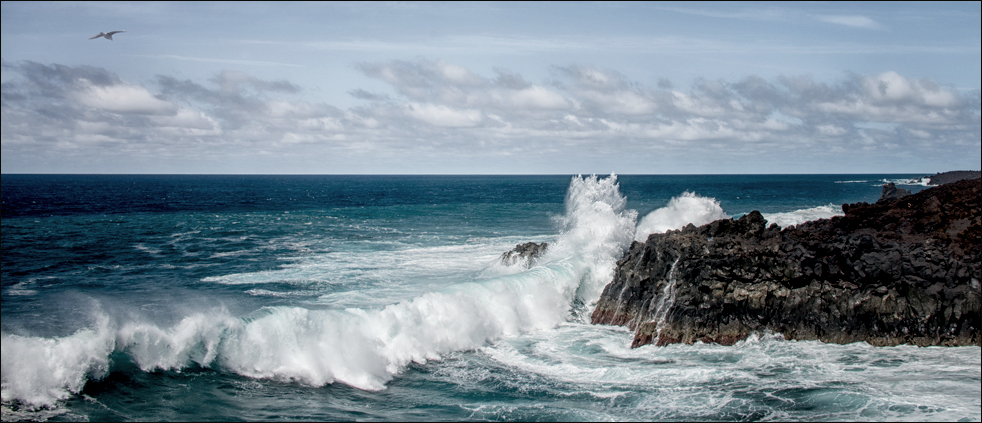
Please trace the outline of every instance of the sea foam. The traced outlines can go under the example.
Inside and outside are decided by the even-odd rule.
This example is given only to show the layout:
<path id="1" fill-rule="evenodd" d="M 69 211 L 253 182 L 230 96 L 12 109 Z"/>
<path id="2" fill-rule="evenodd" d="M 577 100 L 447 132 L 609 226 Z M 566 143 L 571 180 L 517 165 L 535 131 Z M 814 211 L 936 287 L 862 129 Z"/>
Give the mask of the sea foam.
<path id="1" fill-rule="evenodd" d="M 52 338 L 33 337 L 8 334 L 0 334 L 0 361 L 2 365 L 2 386 L 0 390 L 0 397 L 4 403 L 16 400 L 31 406 L 49 405 L 80 391 L 89 378 L 103 378 L 109 370 L 109 356 L 115 346 L 115 340 L 110 330 L 108 318 L 101 318 L 95 328 L 82 329 L 69 336 Z"/>
<path id="2" fill-rule="evenodd" d="M 842 208 L 833 204 L 828 205 L 780 213 L 764 213 L 762 214 L 765 219 L 770 224 L 776 223 L 783 228 L 800 224 L 806 222 L 821 219 L 826 219 L 837 216 L 843 216 Z"/>

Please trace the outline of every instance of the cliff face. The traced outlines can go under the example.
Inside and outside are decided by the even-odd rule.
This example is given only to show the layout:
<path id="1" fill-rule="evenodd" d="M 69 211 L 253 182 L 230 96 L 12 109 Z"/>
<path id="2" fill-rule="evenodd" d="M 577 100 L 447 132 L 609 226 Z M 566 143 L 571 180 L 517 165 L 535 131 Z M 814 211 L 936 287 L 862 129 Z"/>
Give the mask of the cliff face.
<path id="1" fill-rule="evenodd" d="M 776 224 L 769 227 L 757 211 L 735 220 L 721 220 L 699 227 L 689 226 L 680 231 L 650 235 L 644 243 L 635 242 L 619 263 L 613 280 L 605 289 L 591 318 L 594 324 L 627 325 L 636 331 L 633 346 L 699 341 L 732 344 L 757 331 L 781 332 L 786 338 L 841 343 L 866 341 L 873 345 L 980 345 L 980 241 L 982 234 L 979 209 L 981 180 L 975 179 L 943 185 L 900 198 L 842 206 L 846 216 L 820 220 L 781 230 Z"/>

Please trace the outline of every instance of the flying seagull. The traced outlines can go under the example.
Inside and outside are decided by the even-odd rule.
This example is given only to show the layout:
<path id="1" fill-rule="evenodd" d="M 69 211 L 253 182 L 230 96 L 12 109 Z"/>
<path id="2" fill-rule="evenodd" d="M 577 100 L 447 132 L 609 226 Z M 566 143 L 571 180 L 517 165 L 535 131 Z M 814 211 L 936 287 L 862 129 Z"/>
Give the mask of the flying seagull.
<path id="1" fill-rule="evenodd" d="M 101 37 L 103 37 L 111 41 L 113 40 L 112 36 L 117 33 L 125 32 L 127 31 L 110 31 L 112 32 L 104 33 L 106 32 L 101 32 L 98 34 L 94 36 L 89 38 L 91 41 L 91 39 L 95 39 Z"/>

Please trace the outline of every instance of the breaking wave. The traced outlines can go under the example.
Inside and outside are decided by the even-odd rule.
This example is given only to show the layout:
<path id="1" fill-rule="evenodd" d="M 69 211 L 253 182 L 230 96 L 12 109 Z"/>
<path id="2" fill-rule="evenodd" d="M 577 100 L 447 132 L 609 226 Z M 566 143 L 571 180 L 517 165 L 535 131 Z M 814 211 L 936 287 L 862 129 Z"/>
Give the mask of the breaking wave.
<path id="1" fill-rule="evenodd" d="M 112 357 L 126 357 L 143 371 L 178 370 L 198 365 L 251 377 L 303 383 L 314 387 L 339 382 L 365 390 L 380 390 L 410 363 L 437 360 L 449 352 L 475 349 L 502 337 L 551 329 L 566 321 L 577 319 L 578 309 L 592 305 L 612 276 L 616 261 L 630 244 L 635 231 L 636 212 L 625 209 L 626 200 L 620 193 L 616 175 L 608 177 L 573 177 L 566 194 L 564 215 L 558 218 L 563 228 L 538 265 L 526 271 L 473 282 L 458 284 L 377 309 L 313 310 L 300 307 L 265 307 L 245 316 L 234 316 L 222 308 L 192 313 L 168 328 L 151 322 L 114 319 L 101 310 L 92 310 L 99 323 L 68 336 L 49 338 L 2 333 L 2 400 L 7 403 L 14 401 L 33 407 L 46 407 L 80 392 L 88 379 L 100 379 L 112 371 Z"/>

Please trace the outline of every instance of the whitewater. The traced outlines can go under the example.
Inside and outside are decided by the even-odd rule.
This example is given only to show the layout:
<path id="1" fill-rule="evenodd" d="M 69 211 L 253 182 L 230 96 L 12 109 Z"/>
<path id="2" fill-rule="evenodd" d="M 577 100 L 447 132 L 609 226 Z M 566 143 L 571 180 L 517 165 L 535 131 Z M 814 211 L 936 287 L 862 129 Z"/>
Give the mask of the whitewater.
<path id="1" fill-rule="evenodd" d="M 250 182 L 237 191 L 215 181 L 172 181 L 166 197 L 202 192 L 149 210 L 138 202 L 123 212 L 118 199 L 103 200 L 107 208 L 82 212 L 43 211 L 3 217 L 4 255 L 2 361 L 3 420 L 270 419 L 378 420 L 954 420 L 980 420 L 980 348 L 893 348 L 786 341 L 778 334 L 763 333 L 730 347 L 707 344 L 630 348 L 631 334 L 625 328 L 588 325 L 589 315 L 625 249 L 651 234 L 740 215 L 759 205 L 768 220 L 783 227 L 842 214 L 835 201 L 872 195 L 876 178 L 825 177 L 804 182 L 855 190 L 838 196 L 818 195 L 787 202 L 788 192 L 798 192 L 802 179 L 749 181 L 747 190 L 718 195 L 711 179 L 686 184 L 611 175 L 543 178 L 365 180 L 297 181 Z M 270 199 L 271 206 L 203 204 L 217 190 L 237 199 L 257 186 L 317 204 L 305 208 Z M 532 263 L 503 264 L 499 256 L 519 242 L 549 242 L 548 251 Z M 109 195 L 115 180 L 91 182 L 93 195 Z M 4 184 L 5 212 L 22 201 Z M 548 200 L 535 190 L 560 187 Z M 61 195 L 31 186 L 32 195 Z M 56 246 L 37 246 L 42 239 Z"/>

